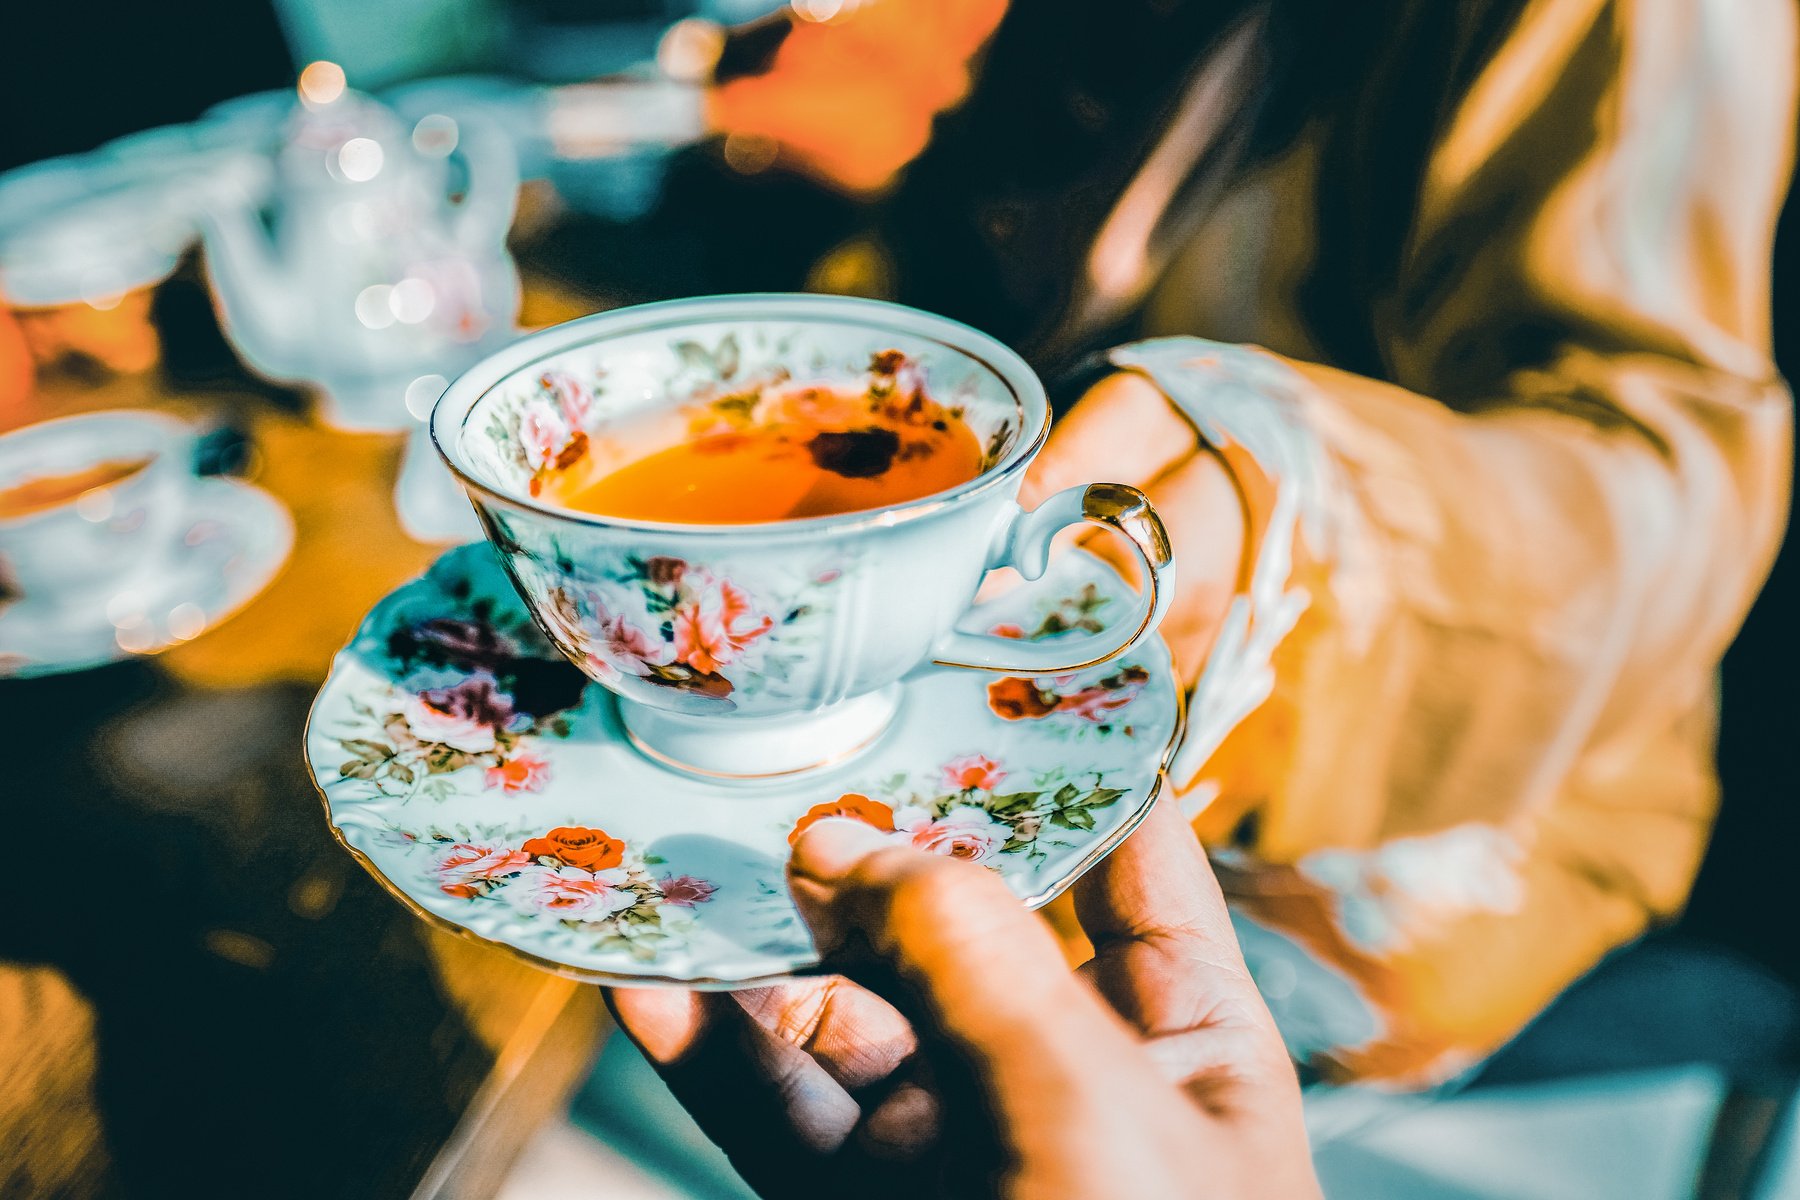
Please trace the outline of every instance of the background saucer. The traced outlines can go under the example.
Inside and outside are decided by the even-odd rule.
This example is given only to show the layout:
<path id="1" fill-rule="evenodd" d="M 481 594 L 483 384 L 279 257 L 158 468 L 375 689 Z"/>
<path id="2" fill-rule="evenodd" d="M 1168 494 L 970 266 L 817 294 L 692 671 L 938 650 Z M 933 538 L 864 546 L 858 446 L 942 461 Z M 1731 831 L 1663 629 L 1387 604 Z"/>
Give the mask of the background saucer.
<path id="1" fill-rule="evenodd" d="M 836 809 L 886 827 L 926 848 L 984 862 L 1030 905 L 1045 903 L 1119 842 L 1147 812 L 1180 725 L 1180 695 L 1165 646 L 1151 637 L 1116 661 L 1078 674 L 1036 679 L 927 667 L 908 678 L 899 718 L 872 750 L 830 771 L 766 784 L 714 783 L 675 774 L 648 761 L 626 742 L 610 694 L 577 672 L 543 641 L 485 542 L 446 553 L 426 576 L 389 595 L 339 656 L 311 714 L 305 750 L 339 840 L 415 913 L 466 935 L 501 944 L 547 968 L 588 980 L 720 988 L 746 986 L 813 965 L 817 958 L 783 884 L 789 834 L 810 812 Z M 1095 630 L 1131 614 L 1130 588 L 1100 559 L 1073 551 L 1044 578 L 978 606 L 968 626 L 1034 639 Z"/>
<path id="2" fill-rule="evenodd" d="M 264 589 L 287 561 L 295 533 L 290 513 L 274 496 L 238 480 L 209 477 L 196 480 L 190 487 L 188 522 L 177 551 L 149 565 L 126 581 L 103 607 L 78 609 L 17 603 L 0 611 L 0 678 L 29 678 L 87 669 L 135 655 L 150 655 L 196 636 L 230 616 Z"/>

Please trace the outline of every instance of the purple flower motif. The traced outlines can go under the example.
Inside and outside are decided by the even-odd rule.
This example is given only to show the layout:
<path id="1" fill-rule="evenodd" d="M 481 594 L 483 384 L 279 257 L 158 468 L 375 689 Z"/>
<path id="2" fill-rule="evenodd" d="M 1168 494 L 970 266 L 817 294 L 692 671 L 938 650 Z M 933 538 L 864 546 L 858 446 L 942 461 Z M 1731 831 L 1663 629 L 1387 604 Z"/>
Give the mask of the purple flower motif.
<path id="1" fill-rule="evenodd" d="M 414 735 L 422 741 L 440 743 L 469 753 L 483 753 L 496 748 L 496 734 L 507 730 L 517 716 L 511 697 L 499 690 L 492 675 L 480 671 L 448 687 L 427 689 L 404 701 L 402 713 Z"/>
<path id="2" fill-rule="evenodd" d="M 678 907 L 693 908 L 710 900 L 717 891 L 717 885 L 690 875 L 672 875 L 664 875 L 657 885 L 666 904 Z"/>
<path id="3" fill-rule="evenodd" d="M 493 667 L 518 656 L 519 649 L 485 622 L 448 618 L 432 618 L 419 623 L 413 630 L 413 638 L 420 648 L 433 650 L 447 661 L 470 667 Z"/>

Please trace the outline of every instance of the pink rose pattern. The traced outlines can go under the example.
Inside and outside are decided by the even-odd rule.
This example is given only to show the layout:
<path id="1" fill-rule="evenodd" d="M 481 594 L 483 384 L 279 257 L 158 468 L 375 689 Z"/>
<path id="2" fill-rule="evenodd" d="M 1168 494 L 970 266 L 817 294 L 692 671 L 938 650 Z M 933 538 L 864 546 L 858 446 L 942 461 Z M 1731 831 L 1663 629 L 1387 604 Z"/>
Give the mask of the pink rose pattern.
<path id="1" fill-rule="evenodd" d="M 528 464 L 534 472 L 543 472 L 555 466 L 559 457 L 573 440 L 574 431 L 560 410 L 541 400 L 532 400 L 526 404 L 520 418 L 519 438 Z"/>
<path id="2" fill-rule="evenodd" d="M 927 852 L 982 864 L 990 863 L 1000 854 L 1012 837 L 1012 827 L 989 814 L 984 808 L 966 804 L 953 807 L 940 816 L 933 817 L 927 809 L 904 808 L 895 813 L 896 832 L 909 840 L 914 847 Z"/>
<path id="3" fill-rule="evenodd" d="M 658 884 L 666 904 L 691 909 L 710 900 L 717 891 L 717 886 L 707 881 L 691 875 L 670 875 L 662 876 Z"/>
<path id="4" fill-rule="evenodd" d="M 591 675 L 608 683 L 630 678 L 727 703 L 746 675 L 759 669 L 762 655 L 779 641 L 779 630 L 814 611 L 809 604 L 764 605 L 745 586 L 705 566 L 666 555 L 628 560 L 620 574 L 598 586 L 559 584 L 550 590 L 550 612 L 558 633 L 576 650 Z"/>
<path id="5" fill-rule="evenodd" d="M 544 396 L 553 402 L 561 416 L 570 427 L 578 429 L 584 427 L 590 415 L 593 402 L 593 391 L 588 385 L 568 372 L 548 371 L 540 375 L 540 388 Z"/>
<path id="6" fill-rule="evenodd" d="M 697 594 L 676 608 L 673 621 L 674 656 L 701 673 L 717 674 L 722 667 L 737 661 L 773 627 L 773 617 L 754 611 L 748 593 L 729 580 L 708 578 Z"/>
<path id="7" fill-rule="evenodd" d="M 1061 832 L 1092 831 L 1096 825 L 1094 812 L 1114 805 L 1127 789 L 1106 787 L 1103 772 L 1091 772 L 1010 792 L 999 790 L 1010 774 L 999 762 L 981 753 L 971 753 L 948 761 L 939 768 L 936 787 L 926 791 L 906 790 L 902 779 L 887 789 L 887 799 L 874 799 L 875 792 L 847 794 L 838 802 L 854 801 L 847 813 L 920 850 L 998 868 L 1003 855 L 1022 854 L 1034 864 L 1047 856 L 1046 846 L 1065 840 Z M 828 799 L 800 821 L 803 827 L 820 807 L 830 808 Z"/>
<path id="8" fill-rule="evenodd" d="M 589 442 L 585 428 L 592 414 L 597 386 L 564 371 L 546 371 L 539 376 L 536 390 L 508 417 L 499 417 L 491 431 L 498 440 L 515 448 L 518 459 L 531 474 L 529 489 L 536 496 L 549 472 L 569 467 L 585 454 Z"/>
<path id="9" fill-rule="evenodd" d="M 447 687 L 430 689 L 407 696 L 401 702 L 400 714 L 411 734 L 421 742 L 441 744 L 457 750 L 477 755 L 494 750 L 500 736 L 510 725 L 515 715 L 510 698 L 497 690 L 497 680 L 488 672 L 478 672 Z"/>
<path id="10" fill-rule="evenodd" d="M 585 654 L 586 669 L 596 678 L 613 681 L 627 675 L 638 678 L 651 677 L 657 669 L 675 663 L 674 649 L 654 633 L 631 621 L 624 614 L 609 614 L 598 594 L 591 594 L 587 606 L 593 615 L 591 633 L 579 616 L 560 621 L 564 635 L 573 644 L 595 646 Z M 561 589 L 556 596 L 558 610 L 567 606 L 567 589 Z"/>
<path id="11" fill-rule="evenodd" d="M 530 862 L 530 858 L 521 851 L 463 842 L 453 845 L 439 858 L 436 866 L 440 887 L 446 894 L 468 898 L 484 894 L 503 878 L 521 872 Z"/>
<path id="12" fill-rule="evenodd" d="M 947 763 L 942 767 L 942 775 L 945 785 L 952 790 L 976 789 L 994 791 L 1007 776 L 1007 772 L 993 759 L 979 753 L 962 756 Z"/>
<path id="13" fill-rule="evenodd" d="M 693 875 L 665 873 L 658 878 L 651 871 L 662 859 L 627 849 L 622 862 L 599 870 L 584 870 L 548 853 L 537 857 L 522 847 L 534 840 L 532 832 L 482 836 L 460 827 L 452 832 L 433 828 L 424 833 L 393 829 L 392 836 L 401 843 L 437 848 L 427 870 L 428 882 L 444 895 L 473 903 L 502 903 L 510 914 L 529 921 L 552 921 L 567 929 L 598 937 L 597 948 L 623 950 L 646 962 L 682 936 L 693 912 L 711 901 L 719 890 L 716 884 Z"/>
<path id="14" fill-rule="evenodd" d="M 634 904 L 637 898 L 625 886 L 629 876 L 622 867 L 595 872 L 567 866 L 553 868 L 545 867 L 522 873 L 515 886 L 509 888 L 508 899 L 516 907 L 528 913 L 543 912 L 564 920 L 585 921 L 600 920 Z"/>

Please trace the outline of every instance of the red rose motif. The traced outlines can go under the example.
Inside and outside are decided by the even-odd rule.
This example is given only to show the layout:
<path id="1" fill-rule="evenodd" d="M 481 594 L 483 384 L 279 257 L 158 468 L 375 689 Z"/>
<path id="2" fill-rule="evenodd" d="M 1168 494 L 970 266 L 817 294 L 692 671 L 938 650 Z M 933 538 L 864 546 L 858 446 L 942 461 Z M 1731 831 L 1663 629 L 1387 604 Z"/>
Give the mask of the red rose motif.
<path id="1" fill-rule="evenodd" d="M 803 832 L 812 825 L 825 818 L 845 818 L 860 821 L 884 832 L 891 832 L 895 829 L 894 814 L 892 807 L 861 794 L 847 793 L 833 801 L 812 806 L 798 821 L 788 837 L 790 846 L 796 843 Z"/>
<path id="2" fill-rule="evenodd" d="M 1014 721 L 1043 718 L 1056 710 L 1055 699 L 1047 700 L 1034 680 L 1020 677 L 1006 677 L 990 684 L 987 689 L 989 707 L 994 713 L 1004 719 Z"/>
<path id="3" fill-rule="evenodd" d="M 596 872 L 619 866 L 623 860 L 624 842 L 600 830 L 581 827 L 557 827 L 543 836 L 526 840 L 521 850 L 532 858 L 552 858 L 565 865 Z"/>
<path id="4" fill-rule="evenodd" d="M 702 674 L 718 674 L 720 668 L 733 662 L 774 626 L 772 617 L 754 612 L 749 593 L 729 580 L 713 580 L 693 599 L 677 608 L 673 618 L 674 656 Z"/>
<path id="5" fill-rule="evenodd" d="M 1025 638 L 1025 632 L 1018 624 L 1004 622 L 994 625 L 989 631 L 991 635 L 1008 639 L 1021 640 Z"/>
<path id="6" fill-rule="evenodd" d="M 500 789 L 508 793 L 527 792 L 541 791 L 549 779 L 549 764 L 543 760 L 527 755 L 520 755 L 488 768 L 485 773 L 485 784 L 488 789 Z"/>
<path id="7" fill-rule="evenodd" d="M 1009 774 L 994 760 L 982 754 L 970 754 L 943 764 L 943 777 L 946 787 L 952 791 L 977 789 L 993 791 Z"/>

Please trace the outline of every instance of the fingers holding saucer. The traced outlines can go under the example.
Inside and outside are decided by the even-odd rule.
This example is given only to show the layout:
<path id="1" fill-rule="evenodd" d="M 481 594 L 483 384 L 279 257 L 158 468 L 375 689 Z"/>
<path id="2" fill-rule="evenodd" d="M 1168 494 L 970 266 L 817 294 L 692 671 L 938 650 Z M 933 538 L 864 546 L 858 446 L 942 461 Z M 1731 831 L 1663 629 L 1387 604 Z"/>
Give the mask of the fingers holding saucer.
<path id="1" fill-rule="evenodd" d="M 1122 1016 L 1148 1037 L 1197 1026 L 1221 1001 L 1256 995 L 1236 939 L 1224 898 L 1195 834 L 1182 818 L 1177 802 L 1165 792 L 1133 835 L 1075 885 L 1077 915 L 1096 953 L 1082 971 Z"/>
<path id="2" fill-rule="evenodd" d="M 839 1082 L 805 1050 L 761 1026 L 728 994 L 705 994 L 668 989 L 608 989 L 607 1000 L 621 1027 L 644 1052 L 677 1099 L 753 1183 L 762 1174 L 778 1180 L 811 1156 L 829 1156 L 841 1146 L 860 1121 L 862 1109 Z"/>
<path id="3" fill-rule="evenodd" d="M 1119 371 L 1099 381 L 1053 428 L 1049 442 L 1027 476 L 1020 502 L 1030 508 L 1061 488 L 1095 482 L 1140 483 L 1160 475 L 1192 453 L 1200 443 L 1195 428 L 1148 377 L 1134 371 Z"/>
<path id="4" fill-rule="evenodd" d="M 799 980 L 731 993 L 737 1004 L 765 1030 L 809 1053 L 839 1084 L 853 1092 L 887 1079 L 918 1047 L 912 1025 L 886 1000 L 838 975 Z"/>

